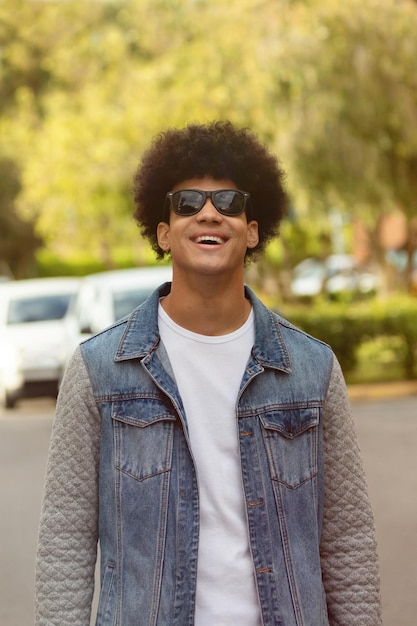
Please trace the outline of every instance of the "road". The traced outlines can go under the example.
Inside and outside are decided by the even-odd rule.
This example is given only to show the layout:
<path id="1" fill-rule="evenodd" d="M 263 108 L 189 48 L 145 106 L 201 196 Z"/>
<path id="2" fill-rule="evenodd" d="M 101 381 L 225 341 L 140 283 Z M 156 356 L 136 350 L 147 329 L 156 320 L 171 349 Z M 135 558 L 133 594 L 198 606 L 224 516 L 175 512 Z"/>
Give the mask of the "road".
<path id="1" fill-rule="evenodd" d="M 32 403 L 22 403 L 22 409 L 0 413 L 0 512 L 0 622 L 2 626 L 33 626 L 32 608 L 34 563 L 42 490 L 54 405 L 53 400 L 40 400 Z"/>
<path id="2" fill-rule="evenodd" d="M 374 510 L 380 559 L 384 626 L 415 626 L 417 611 L 417 432 L 417 396 L 386 400 L 375 402 L 353 404 L 354 414 L 368 480 L 369 491 Z"/>
<path id="3" fill-rule="evenodd" d="M 353 402 L 354 415 L 368 478 L 369 489 L 374 508 L 381 564 L 384 626 L 415 626 L 417 611 L 416 583 L 417 579 L 417 465 L 416 461 L 417 441 L 417 395 L 400 398 Z M 33 626 L 33 575 L 41 497 L 54 405 L 50 399 L 22 402 L 18 410 L 0 412 L 0 625 L 5 626 Z"/>

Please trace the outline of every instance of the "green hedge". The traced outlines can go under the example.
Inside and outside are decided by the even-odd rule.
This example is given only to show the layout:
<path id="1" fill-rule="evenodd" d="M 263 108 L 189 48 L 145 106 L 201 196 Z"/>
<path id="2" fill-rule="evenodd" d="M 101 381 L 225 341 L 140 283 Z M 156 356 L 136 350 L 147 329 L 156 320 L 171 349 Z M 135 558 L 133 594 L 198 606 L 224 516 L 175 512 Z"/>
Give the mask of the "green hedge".
<path id="1" fill-rule="evenodd" d="M 356 303 L 345 304 L 320 301 L 311 305 L 283 306 L 280 311 L 287 319 L 310 334 L 329 344 L 333 349 L 340 362 L 345 374 L 353 371 L 358 363 L 358 348 L 365 342 L 371 339 L 383 337 L 390 338 L 395 337 L 401 339 L 401 349 L 397 351 L 397 357 L 405 378 L 410 379 L 417 378 L 417 298 L 401 295 L 397 295 L 384 299 L 378 299 Z"/>
<path id="2" fill-rule="evenodd" d="M 122 250 L 113 260 L 113 265 L 109 266 L 102 261 L 94 258 L 89 254 L 88 249 L 84 254 L 80 254 L 69 257 L 60 256 L 46 248 L 44 248 L 38 252 L 36 259 L 36 274 L 38 277 L 61 276 L 84 276 L 91 273 L 105 271 L 111 269 L 119 269 L 133 267 L 155 263 L 151 256 L 150 260 L 146 259 L 133 258 L 128 250 L 124 255 Z"/>

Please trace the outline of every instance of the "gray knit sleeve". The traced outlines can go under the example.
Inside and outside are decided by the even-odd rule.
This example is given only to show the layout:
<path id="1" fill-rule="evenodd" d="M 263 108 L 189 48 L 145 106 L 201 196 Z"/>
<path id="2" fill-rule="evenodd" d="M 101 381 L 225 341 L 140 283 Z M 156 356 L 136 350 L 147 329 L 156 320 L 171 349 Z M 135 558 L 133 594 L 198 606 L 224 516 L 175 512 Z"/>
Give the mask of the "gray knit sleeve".
<path id="1" fill-rule="evenodd" d="M 373 515 L 368 495 L 364 471 L 345 383 L 339 364 L 335 358 L 324 410 L 323 421 L 324 437 L 325 502 L 321 554 L 323 577 L 327 600 L 330 626 L 377 626 L 382 624 L 379 585 L 379 572 Z"/>
<path id="2" fill-rule="evenodd" d="M 35 600 L 35 626 L 89 626 L 91 605 L 94 588 L 94 573 L 97 550 L 98 490 L 98 464 L 100 437 L 100 418 L 93 396 L 87 372 L 78 348 L 68 367 L 60 389 L 50 445 L 40 525 L 36 569 Z"/>

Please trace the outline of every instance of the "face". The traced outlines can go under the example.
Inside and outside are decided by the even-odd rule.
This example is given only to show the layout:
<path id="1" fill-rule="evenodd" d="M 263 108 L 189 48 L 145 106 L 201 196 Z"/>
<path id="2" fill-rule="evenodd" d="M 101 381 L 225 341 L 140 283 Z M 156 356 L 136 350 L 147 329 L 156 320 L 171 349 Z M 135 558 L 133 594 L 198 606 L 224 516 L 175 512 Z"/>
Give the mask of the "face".
<path id="1" fill-rule="evenodd" d="M 190 216 L 179 216 L 171 210 L 169 223 L 161 222 L 158 226 L 157 232 L 159 245 L 162 249 L 170 251 L 173 264 L 174 274 L 180 272 L 190 272 L 205 275 L 219 275 L 223 273 L 234 273 L 243 277 L 244 260 L 247 249 L 256 247 L 258 240 L 258 223 L 254 220 L 248 222 L 245 213 L 237 216 L 226 216 L 218 212 L 208 197 L 205 204 L 197 214 Z M 176 191 L 184 189 L 197 189 L 205 191 L 210 191 L 222 189 L 238 189 L 231 180 L 225 179 L 216 180 L 210 177 L 188 179 L 175 186 L 171 191 Z"/>

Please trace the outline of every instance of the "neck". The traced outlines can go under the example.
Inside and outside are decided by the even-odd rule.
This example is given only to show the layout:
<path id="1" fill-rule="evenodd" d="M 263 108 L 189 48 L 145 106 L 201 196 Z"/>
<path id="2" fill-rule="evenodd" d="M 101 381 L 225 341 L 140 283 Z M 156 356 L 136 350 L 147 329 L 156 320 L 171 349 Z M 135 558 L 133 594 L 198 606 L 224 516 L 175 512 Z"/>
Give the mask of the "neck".
<path id="1" fill-rule="evenodd" d="M 218 277 L 208 277 L 214 280 L 201 280 L 196 284 L 185 284 L 175 280 L 174 275 L 170 294 L 162 300 L 162 305 L 167 314 L 179 325 L 193 332 L 210 336 L 224 335 L 234 331 L 243 325 L 247 319 L 251 309 L 251 303 L 245 298 L 243 281 L 238 283 L 228 284 L 222 284 Z"/>

